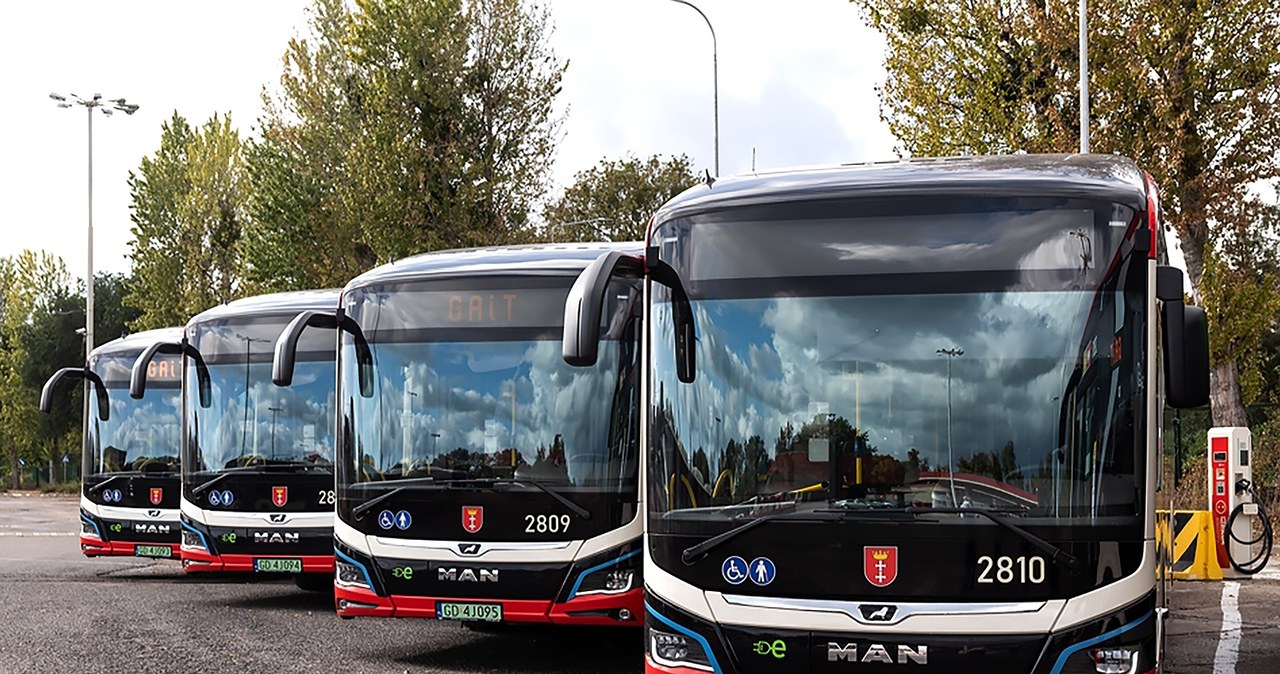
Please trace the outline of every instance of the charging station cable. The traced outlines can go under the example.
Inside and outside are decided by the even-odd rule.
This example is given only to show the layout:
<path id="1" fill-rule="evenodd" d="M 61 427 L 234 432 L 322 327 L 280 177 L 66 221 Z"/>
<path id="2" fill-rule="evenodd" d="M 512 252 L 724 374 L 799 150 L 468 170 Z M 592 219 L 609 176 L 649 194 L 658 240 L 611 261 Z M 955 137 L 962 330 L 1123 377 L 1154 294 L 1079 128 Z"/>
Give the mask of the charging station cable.
<path id="1" fill-rule="evenodd" d="M 1249 493 L 1253 498 L 1253 504 L 1243 503 L 1239 504 L 1233 509 L 1224 526 L 1223 541 L 1231 567 L 1237 572 L 1246 575 L 1253 575 L 1266 568 L 1272 549 L 1273 537 L 1270 519 L 1250 481 L 1242 478 L 1236 483 L 1235 488 L 1237 494 Z M 1261 528 L 1260 534 L 1248 541 L 1237 537 L 1232 528 L 1237 517 L 1243 514 L 1247 505 L 1255 505 Z M 1246 561 L 1239 562 L 1231 556 L 1231 541 L 1250 547 L 1260 545 L 1259 552 Z"/>

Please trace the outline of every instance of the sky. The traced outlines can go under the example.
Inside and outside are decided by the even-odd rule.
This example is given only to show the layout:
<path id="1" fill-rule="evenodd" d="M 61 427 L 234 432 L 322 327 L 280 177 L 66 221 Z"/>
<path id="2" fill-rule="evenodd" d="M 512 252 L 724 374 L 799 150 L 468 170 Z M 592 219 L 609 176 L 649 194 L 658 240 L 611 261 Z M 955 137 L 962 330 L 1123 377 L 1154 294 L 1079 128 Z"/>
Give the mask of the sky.
<path id="1" fill-rule="evenodd" d="M 96 114 L 92 123 L 94 271 L 127 272 L 130 234 L 128 174 L 159 147 L 161 125 L 176 112 L 195 125 L 228 112 L 242 135 L 255 135 L 263 88 L 276 86 L 288 40 L 305 31 L 310 0 L 225 0 L 215 3 L 139 0 L 123 3 L 55 0 L 12 5 L 0 27 L 0 61 L 6 64 L 0 79 L 8 103 L 1 107 L 0 194 L 4 204 L 0 257 L 27 249 L 44 250 L 62 258 L 74 276 L 83 277 L 87 266 L 88 164 L 87 114 L 84 108 L 58 109 L 49 93 L 123 98 L 142 107 L 133 116 Z M 787 166 L 894 158 L 894 141 L 881 120 L 875 87 L 883 78 L 883 43 L 846 0 L 696 0 L 716 30 L 721 175 Z M 561 189 L 579 172 L 608 157 L 687 154 L 698 172 L 714 167 L 713 45 L 707 26 L 694 10 L 671 0 L 546 0 L 555 28 L 549 41 L 557 56 L 569 62 L 559 103 L 565 117 L 552 182 Z"/>

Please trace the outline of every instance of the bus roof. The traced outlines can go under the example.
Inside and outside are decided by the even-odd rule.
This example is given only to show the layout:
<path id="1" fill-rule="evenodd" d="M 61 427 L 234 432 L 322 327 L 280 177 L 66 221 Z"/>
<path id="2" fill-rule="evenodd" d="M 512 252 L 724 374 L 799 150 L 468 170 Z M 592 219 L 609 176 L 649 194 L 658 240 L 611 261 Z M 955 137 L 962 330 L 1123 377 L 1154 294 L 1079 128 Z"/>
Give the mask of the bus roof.
<path id="1" fill-rule="evenodd" d="M 168 327 L 137 332 L 111 341 L 103 344 L 93 350 L 91 357 L 122 353 L 139 353 L 149 345 L 159 342 L 181 342 L 183 335 L 183 327 Z"/>
<path id="2" fill-rule="evenodd" d="M 336 309 L 339 295 L 339 289 L 323 289 L 285 292 L 259 295 L 240 299 L 206 310 L 190 319 L 187 327 L 212 320 L 240 317 L 295 314 L 307 309 Z"/>
<path id="3" fill-rule="evenodd" d="M 982 195 L 1016 197 L 1079 197 L 1109 200 L 1145 211 L 1146 189 L 1143 171 L 1130 159 L 1116 155 L 1098 154 L 1021 154 L 973 157 L 927 158 L 792 169 L 724 177 L 690 188 L 668 202 L 657 212 L 655 223 L 697 212 L 769 203 L 846 198 L 877 198 L 922 195 Z"/>
<path id="4" fill-rule="evenodd" d="M 643 246 L 640 242 L 575 242 L 491 247 L 437 251 L 413 256 L 380 266 L 364 273 L 351 280 L 345 288 L 350 289 L 383 283 L 393 283 L 440 275 L 526 274 L 555 273 L 576 274 L 604 253 L 615 250 L 637 255 L 642 254 Z"/>

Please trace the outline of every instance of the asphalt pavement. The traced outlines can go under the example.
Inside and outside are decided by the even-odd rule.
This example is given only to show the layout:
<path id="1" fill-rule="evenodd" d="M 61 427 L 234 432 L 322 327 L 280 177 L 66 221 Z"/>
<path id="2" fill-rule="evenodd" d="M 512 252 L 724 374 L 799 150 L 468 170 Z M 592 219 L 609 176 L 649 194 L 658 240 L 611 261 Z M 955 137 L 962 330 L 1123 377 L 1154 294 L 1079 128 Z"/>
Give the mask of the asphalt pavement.
<path id="1" fill-rule="evenodd" d="M 250 576 L 187 576 L 174 561 L 133 558 L 83 558 L 78 547 L 77 498 L 0 492 L 0 673 L 129 671 L 139 673 L 230 674 L 242 672 L 469 673 L 555 674 L 561 672 L 640 672 L 643 645 L 638 630 L 565 628 L 502 628 L 477 633 L 452 622 L 378 619 L 341 620 L 333 613 L 331 595 L 302 592 L 289 581 L 266 581 Z M 1252 579 L 1217 582 L 1177 582 L 1173 587 L 1166 674 L 1276 674 L 1280 666 L 1280 565 L 1273 565 Z"/>
<path id="2" fill-rule="evenodd" d="M 76 498 L 7 493 L 0 496 L 0 673 L 101 672 L 236 674 L 243 672 L 458 673 L 501 672 L 545 674 L 564 672 L 640 672 L 642 660 L 641 632 L 632 629 L 538 628 L 503 627 L 487 633 L 474 632 L 456 623 L 421 620 L 364 619 L 342 620 L 334 615 L 331 595 L 302 592 L 289 581 L 262 581 L 250 576 L 185 576 L 176 562 L 135 558 L 84 558 L 79 551 Z"/>

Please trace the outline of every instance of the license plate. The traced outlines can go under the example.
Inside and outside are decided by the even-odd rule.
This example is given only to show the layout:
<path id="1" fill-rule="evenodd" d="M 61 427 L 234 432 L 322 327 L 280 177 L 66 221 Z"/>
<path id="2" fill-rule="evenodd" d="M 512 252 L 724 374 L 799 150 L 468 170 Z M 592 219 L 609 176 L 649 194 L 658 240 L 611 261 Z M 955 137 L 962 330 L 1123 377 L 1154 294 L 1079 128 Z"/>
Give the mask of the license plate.
<path id="1" fill-rule="evenodd" d="M 436 602 L 436 614 L 438 619 L 455 620 L 464 620 L 494 622 L 502 622 L 502 604 L 443 602 Z"/>
<path id="2" fill-rule="evenodd" d="M 171 547 L 167 546 L 141 545 L 135 545 L 135 556 L 144 557 L 170 558 L 174 555 Z"/>
<path id="3" fill-rule="evenodd" d="M 254 558 L 254 571 L 259 572 L 284 573 L 302 573 L 303 569 L 302 560 L 295 558 Z"/>

